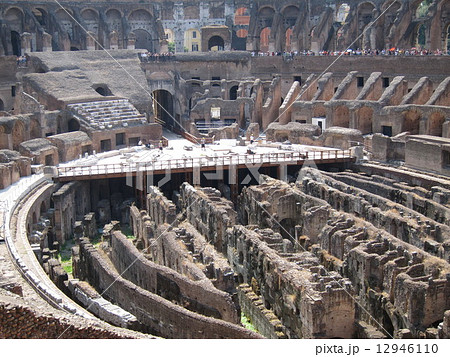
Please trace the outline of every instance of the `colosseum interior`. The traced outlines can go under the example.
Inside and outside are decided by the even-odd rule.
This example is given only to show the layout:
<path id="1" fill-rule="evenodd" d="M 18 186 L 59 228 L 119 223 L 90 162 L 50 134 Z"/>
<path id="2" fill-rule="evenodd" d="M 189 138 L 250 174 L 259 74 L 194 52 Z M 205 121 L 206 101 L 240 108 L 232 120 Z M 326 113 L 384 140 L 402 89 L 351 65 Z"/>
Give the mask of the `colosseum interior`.
<path id="1" fill-rule="evenodd" d="M 0 338 L 135 338 L 406 339 L 449 339 L 450 331 L 450 0 L 294 1 L 236 0 L 144 1 L 1 0 L 0 11 Z"/>

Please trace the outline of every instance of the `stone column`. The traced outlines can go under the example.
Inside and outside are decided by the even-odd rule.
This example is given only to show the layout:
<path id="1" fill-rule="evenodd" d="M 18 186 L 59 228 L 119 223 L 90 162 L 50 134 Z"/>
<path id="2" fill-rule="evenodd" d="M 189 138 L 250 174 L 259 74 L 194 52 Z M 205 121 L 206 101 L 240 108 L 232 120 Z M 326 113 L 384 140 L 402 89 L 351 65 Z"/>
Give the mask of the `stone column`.
<path id="1" fill-rule="evenodd" d="M 21 54 L 22 56 L 26 54 L 24 53 L 30 53 L 31 51 L 31 34 L 27 32 L 24 32 L 21 36 L 21 47 L 22 49 Z"/>
<path id="2" fill-rule="evenodd" d="M 86 35 L 86 50 L 91 51 L 95 50 L 96 48 L 96 38 L 94 33 L 90 31 L 88 31 Z"/>
<path id="3" fill-rule="evenodd" d="M 112 31 L 109 35 L 110 45 L 110 49 L 113 50 L 117 50 L 119 48 L 118 43 L 118 35 L 116 31 Z"/>
<path id="4" fill-rule="evenodd" d="M 160 53 L 168 53 L 169 51 L 168 45 L 168 41 L 164 39 L 160 41 Z"/>
<path id="5" fill-rule="evenodd" d="M 135 48 L 136 40 L 136 34 L 135 36 L 134 32 L 130 32 L 128 36 L 127 45 L 127 49 L 132 50 L 136 49 Z"/>
<path id="6" fill-rule="evenodd" d="M 45 32 L 44 33 L 42 37 L 43 37 L 43 52 L 52 52 L 52 36 L 49 34 Z"/>

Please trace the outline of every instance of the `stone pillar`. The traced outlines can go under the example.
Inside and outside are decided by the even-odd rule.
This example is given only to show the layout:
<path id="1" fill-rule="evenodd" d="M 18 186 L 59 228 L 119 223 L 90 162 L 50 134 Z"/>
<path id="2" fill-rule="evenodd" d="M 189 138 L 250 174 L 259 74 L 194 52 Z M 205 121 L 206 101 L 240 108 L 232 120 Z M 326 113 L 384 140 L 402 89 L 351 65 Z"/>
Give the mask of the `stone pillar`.
<path id="1" fill-rule="evenodd" d="M 21 36 L 21 46 L 22 50 L 21 54 L 22 56 L 26 54 L 24 53 L 30 53 L 31 51 L 31 34 L 27 32 L 24 32 Z"/>
<path id="2" fill-rule="evenodd" d="M 86 35 L 86 50 L 91 51 L 95 50 L 96 48 L 96 38 L 94 33 L 90 31 L 88 31 Z"/>
<path id="3" fill-rule="evenodd" d="M 164 39 L 160 41 L 160 53 L 168 53 L 169 51 L 168 45 L 168 41 Z"/>
<path id="4" fill-rule="evenodd" d="M 128 36 L 127 45 L 127 49 L 132 50 L 136 49 L 135 48 L 136 40 L 136 34 L 135 36 L 134 32 L 130 32 Z"/>
<path id="5" fill-rule="evenodd" d="M 110 49 L 113 50 L 117 50 L 119 48 L 118 43 L 118 35 L 116 31 L 112 31 L 109 35 L 110 45 Z"/>
<path id="6" fill-rule="evenodd" d="M 44 31 L 43 38 L 43 52 L 52 52 L 52 36 L 49 34 L 45 32 Z"/>

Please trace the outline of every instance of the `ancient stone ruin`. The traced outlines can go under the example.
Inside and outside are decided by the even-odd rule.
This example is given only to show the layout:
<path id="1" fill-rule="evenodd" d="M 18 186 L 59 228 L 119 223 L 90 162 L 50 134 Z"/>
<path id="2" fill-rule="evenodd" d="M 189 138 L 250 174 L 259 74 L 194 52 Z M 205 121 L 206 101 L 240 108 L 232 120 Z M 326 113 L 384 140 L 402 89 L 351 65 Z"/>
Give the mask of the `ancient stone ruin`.
<path id="1" fill-rule="evenodd" d="M 4 1 L 0 5 L 0 338 L 121 338 L 358 339 L 450 339 L 450 0 L 306 1 L 107 1 Z"/>

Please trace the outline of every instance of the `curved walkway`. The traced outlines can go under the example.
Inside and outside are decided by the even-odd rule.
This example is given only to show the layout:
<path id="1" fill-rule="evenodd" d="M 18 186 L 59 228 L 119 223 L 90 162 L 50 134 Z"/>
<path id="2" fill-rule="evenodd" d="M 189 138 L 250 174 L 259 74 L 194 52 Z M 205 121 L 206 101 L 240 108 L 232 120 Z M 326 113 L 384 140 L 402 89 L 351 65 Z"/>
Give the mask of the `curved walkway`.
<path id="1" fill-rule="evenodd" d="M 85 310 L 74 304 L 74 302 L 59 290 L 56 286 L 45 273 L 36 258 L 29 243 L 26 230 L 26 217 L 33 203 L 42 193 L 53 185 L 43 174 L 39 174 L 23 178 L 6 189 L 0 191 L 0 216 L 1 228 L 0 235 L 5 241 L 14 263 L 23 276 L 38 293 L 48 302 L 53 306 L 65 311 L 90 319 L 97 319 Z M 17 222 L 16 231 L 14 237 L 11 233 L 11 229 L 10 224 L 13 219 Z M 31 197 L 22 203 L 23 198 L 30 194 L 32 193 Z M 17 209 L 20 203 L 24 204 L 18 211 Z M 17 217 L 13 217 L 15 210 L 17 213 Z"/>

